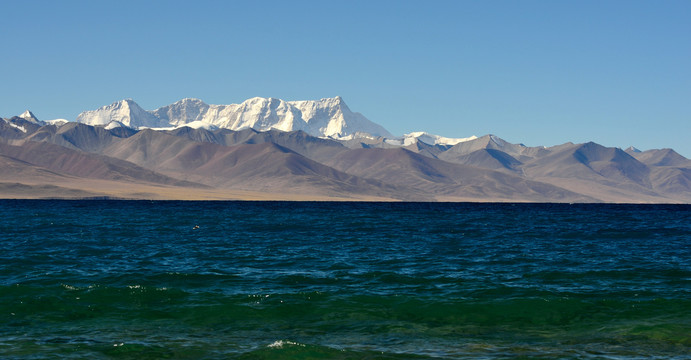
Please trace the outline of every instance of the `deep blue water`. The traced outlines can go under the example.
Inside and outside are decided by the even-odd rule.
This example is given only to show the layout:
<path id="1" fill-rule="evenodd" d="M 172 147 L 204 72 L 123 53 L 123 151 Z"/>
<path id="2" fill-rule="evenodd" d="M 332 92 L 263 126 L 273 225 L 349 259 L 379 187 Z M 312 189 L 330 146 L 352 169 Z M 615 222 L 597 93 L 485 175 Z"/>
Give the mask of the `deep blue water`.
<path id="1" fill-rule="evenodd" d="M 452 359 L 551 358 L 636 359 L 691 359 L 691 205 L 452 204 L 422 203 L 169 202 L 127 201 L 7 201 L 0 202 L 0 359 L 86 358 L 303 359 Z"/>

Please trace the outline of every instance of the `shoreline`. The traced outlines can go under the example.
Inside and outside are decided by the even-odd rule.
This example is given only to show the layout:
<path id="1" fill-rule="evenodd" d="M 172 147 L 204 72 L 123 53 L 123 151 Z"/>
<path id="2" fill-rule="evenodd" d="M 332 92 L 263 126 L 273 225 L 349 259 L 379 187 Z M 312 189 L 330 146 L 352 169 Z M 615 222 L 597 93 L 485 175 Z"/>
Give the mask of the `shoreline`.
<path id="1" fill-rule="evenodd" d="M 310 189 L 302 188 L 294 192 L 282 192 L 240 189 L 208 188 L 198 188 L 142 183 L 132 183 L 109 180 L 75 178 L 70 181 L 40 182 L 32 182 L 10 179 L 0 182 L 0 199 L 29 200 L 110 200 L 173 201 L 278 201 L 301 202 L 380 202 L 384 203 L 395 202 L 426 203 L 489 203 L 568 204 L 691 204 L 673 199 L 662 201 L 659 197 L 636 201 L 623 198 L 618 201 L 614 199 L 595 201 L 579 201 L 572 199 L 561 201 L 557 199 L 527 199 L 518 194 L 513 198 L 506 198 L 489 196 L 482 198 L 467 196 L 436 195 L 426 194 L 396 194 L 398 197 L 372 194 L 359 194 L 330 192 L 320 189 L 314 193 L 303 193 Z"/>

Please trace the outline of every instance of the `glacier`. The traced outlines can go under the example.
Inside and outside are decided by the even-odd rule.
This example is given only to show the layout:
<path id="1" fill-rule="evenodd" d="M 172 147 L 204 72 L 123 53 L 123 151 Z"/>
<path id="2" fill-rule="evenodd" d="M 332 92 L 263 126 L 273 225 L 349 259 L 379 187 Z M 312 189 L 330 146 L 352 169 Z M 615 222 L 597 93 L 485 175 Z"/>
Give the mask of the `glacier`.
<path id="1" fill-rule="evenodd" d="M 325 98 L 318 100 L 294 101 L 285 101 L 280 99 L 255 97 L 246 100 L 239 104 L 219 105 L 206 104 L 200 99 L 186 98 L 169 105 L 150 111 L 144 110 L 131 99 L 122 100 L 95 110 L 82 112 L 75 121 L 85 124 L 112 127 L 121 125 L 137 129 L 149 128 L 156 129 L 174 128 L 184 126 L 238 130 L 250 128 L 260 131 L 276 130 L 287 131 L 301 130 L 313 136 L 339 138 L 360 132 L 383 137 L 394 137 L 387 130 L 358 113 L 351 111 L 340 96 L 332 98 Z"/>

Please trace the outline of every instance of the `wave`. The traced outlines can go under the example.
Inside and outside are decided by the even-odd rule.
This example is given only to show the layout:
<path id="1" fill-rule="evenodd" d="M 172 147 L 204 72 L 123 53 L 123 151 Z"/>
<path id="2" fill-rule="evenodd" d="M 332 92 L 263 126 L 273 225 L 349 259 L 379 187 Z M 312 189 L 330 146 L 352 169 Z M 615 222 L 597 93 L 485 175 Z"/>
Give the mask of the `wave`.
<path id="1" fill-rule="evenodd" d="M 691 347 L 691 300 L 683 298 L 671 299 L 658 298 L 528 297 L 507 296 L 458 298 L 418 296 L 312 292 L 274 293 L 259 290 L 255 293 L 228 294 L 218 291 L 201 292 L 133 283 L 126 286 L 110 286 L 95 284 L 84 286 L 65 284 L 43 287 L 22 285 L 0 286 L 0 349 L 0 356 L 18 356 L 11 347 L 3 347 L 1 343 L 31 342 L 39 348 L 77 346 L 103 350 L 103 344 L 126 344 L 107 349 L 106 354 L 132 354 L 138 351 L 152 354 L 165 355 L 170 347 L 185 345 L 181 351 L 201 351 L 213 357 L 214 352 L 246 358 L 378 358 L 460 356 L 469 352 L 475 355 L 519 351 L 536 354 L 563 351 L 590 353 L 599 351 L 621 355 L 633 350 L 658 356 L 671 356 Z"/>

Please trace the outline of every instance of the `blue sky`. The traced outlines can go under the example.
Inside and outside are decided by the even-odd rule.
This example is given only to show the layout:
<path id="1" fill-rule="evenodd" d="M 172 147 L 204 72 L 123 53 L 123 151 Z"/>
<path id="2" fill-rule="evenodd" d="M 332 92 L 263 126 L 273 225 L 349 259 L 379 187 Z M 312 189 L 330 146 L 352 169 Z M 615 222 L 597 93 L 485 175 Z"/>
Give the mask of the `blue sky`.
<path id="1" fill-rule="evenodd" d="M 423 130 L 453 138 L 493 133 L 511 142 L 532 146 L 591 141 L 624 148 L 633 145 L 641 149 L 672 147 L 688 158 L 691 153 L 691 1 L 336 1 L 26 1 L 0 1 L 0 116 L 9 117 L 30 109 L 41 119 L 66 118 L 72 120 L 82 111 L 97 108 L 128 97 L 150 110 L 190 96 L 215 104 L 237 103 L 254 96 L 299 100 L 342 96 L 349 107 L 397 134 Z"/>

